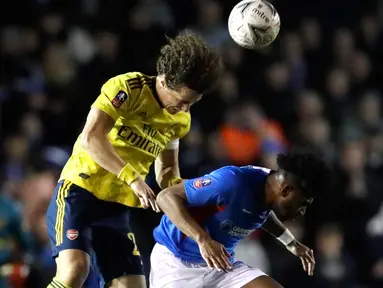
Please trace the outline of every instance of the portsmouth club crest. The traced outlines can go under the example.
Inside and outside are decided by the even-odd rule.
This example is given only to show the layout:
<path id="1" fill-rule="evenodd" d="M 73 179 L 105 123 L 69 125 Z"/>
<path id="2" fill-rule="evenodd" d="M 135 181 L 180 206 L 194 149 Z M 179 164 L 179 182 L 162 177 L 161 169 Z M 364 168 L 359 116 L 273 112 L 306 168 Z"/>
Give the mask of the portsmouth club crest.
<path id="1" fill-rule="evenodd" d="M 128 96 L 126 92 L 120 90 L 117 94 L 113 99 L 112 102 L 113 106 L 117 108 L 121 107 L 122 104 L 127 100 Z"/>
<path id="2" fill-rule="evenodd" d="M 194 181 L 193 186 L 198 189 L 209 185 L 211 184 L 212 180 L 211 178 L 199 178 Z"/>

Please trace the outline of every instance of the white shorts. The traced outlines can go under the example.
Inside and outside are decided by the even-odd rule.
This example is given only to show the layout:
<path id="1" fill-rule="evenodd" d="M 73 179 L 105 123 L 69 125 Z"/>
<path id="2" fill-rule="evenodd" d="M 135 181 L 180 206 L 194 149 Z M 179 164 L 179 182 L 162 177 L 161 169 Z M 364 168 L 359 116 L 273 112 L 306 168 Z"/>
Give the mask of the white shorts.
<path id="1" fill-rule="evenodd" d="M 242 287 L 250 282 L 254 279 L 266 274 L 258 269 L 252 268 L 239 261 L 235 262 L 231 271 L 227 272 L 220 272 L 215 269 L 211 269 L 205 265 L 194 264 L 183 261 L 175 256 L 169 249 L 164 246 L 157 243 L 154 247 L 151 256 L 150 288 L 229 288 L 238 288 Z"/>

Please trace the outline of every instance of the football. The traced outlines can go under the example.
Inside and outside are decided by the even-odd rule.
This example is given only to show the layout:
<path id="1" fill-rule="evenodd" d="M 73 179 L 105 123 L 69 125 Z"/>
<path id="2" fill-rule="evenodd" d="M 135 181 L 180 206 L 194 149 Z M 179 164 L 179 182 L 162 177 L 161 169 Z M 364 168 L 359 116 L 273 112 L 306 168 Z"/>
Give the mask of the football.
<path id="1" fill-rule="evenodd" d="M 267 46 L 275 40 L 280 30 L 280 18 L 278 13 L 271 3 L 263 0 L 243 0 L 236 5 L 231 11 L 228 22 L 228 26 L 230 35 L 235 42 L 243 48 L 252 49 L 259 49 Z"/>

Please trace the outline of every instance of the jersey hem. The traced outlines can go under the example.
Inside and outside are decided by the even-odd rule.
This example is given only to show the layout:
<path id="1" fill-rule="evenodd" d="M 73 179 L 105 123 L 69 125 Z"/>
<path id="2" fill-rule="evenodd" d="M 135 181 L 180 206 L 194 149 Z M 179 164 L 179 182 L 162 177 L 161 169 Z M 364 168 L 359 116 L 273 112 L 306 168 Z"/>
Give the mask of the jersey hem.
<path id="1" fill-rule="evenodd" d="M 109 202 L 118 203 L 127 207 L 133 208 L 137 208 L 142 209 L 142 208 L 141 204 L 137 205 L 131 205 L 127 203 L 121 199 L 110 199 L 100 198 L 97 194 L 97 192 L 95 192 L 89 189 L 84 187 L 81 183 L 75 180 L 66 178 L 61 178 L 56 182 L 64 181 L 66 180 L 71 182 L 77 186 L 81 188 L 88 193 L 92 194 L 94 196 L 101 201 Z M 137 199 L 139 202 L 138 198 L 137 196 Z"/>

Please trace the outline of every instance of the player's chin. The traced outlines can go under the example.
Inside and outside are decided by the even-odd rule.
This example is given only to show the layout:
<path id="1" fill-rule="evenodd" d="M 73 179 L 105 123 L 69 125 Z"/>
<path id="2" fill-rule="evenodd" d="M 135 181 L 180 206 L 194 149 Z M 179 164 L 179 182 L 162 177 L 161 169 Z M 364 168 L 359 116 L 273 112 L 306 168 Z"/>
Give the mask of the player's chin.
<path id="1" fill-rule="evenodd" d="M 277 210 L 273 210 L 278 219 L 283 222 L 283 221 L 287 221 L 288 220 L 286 216 L 286 213 L 285 212 L 278 209 Z"/>
<path id="2" fill-rule="evenodd" d="M 171 107 L 167 107 L 166 109 L 169 114 L 173 115 L 181 111 L 181 109 L 177 107 L 173 106 L 169 106 Z"/>
<path id="3" fill-rule="evenodd" d="M 280 216 L 279 215 L 278 219 L 283 222 L 287 221 L 291 221 L 295 219 L 297 215 L 296 214 L 296 213 L 289 212 L 288 210 L 284 210 L 286 211 L 281 211 Z"/>
<path id="4" fill-rule="evenodd" d="M 298 213 L 292 213 L 290 214 L 288 215 L 290 216 L 287 216 L 285 221 L 291 221 L 295 220 L 293 221 L 297 220 L 297 217 L 298 219 L 301 215 L 300 213 L 296 214 Z"/>
<path id="5" fill-rule="evenodd" d="M 288 221 L 291 220 L 291 217 L 287 216 L 283 216 L 283 215 L 277 218 L 282 222 Z"/>

